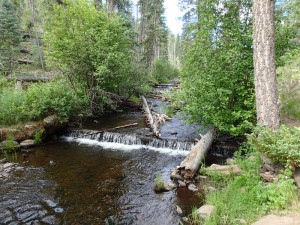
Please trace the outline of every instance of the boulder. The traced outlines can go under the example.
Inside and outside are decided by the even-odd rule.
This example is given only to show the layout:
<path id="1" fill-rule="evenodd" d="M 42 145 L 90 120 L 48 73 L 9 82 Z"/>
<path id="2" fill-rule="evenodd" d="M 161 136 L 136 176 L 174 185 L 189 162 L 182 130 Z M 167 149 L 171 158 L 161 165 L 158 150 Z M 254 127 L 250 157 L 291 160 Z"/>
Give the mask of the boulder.
<path id="1" fill-rule="evenodd" d="M 234 161 L 236 160 L 232 158 L 228 158 L 227 160 L 226 158 L 226 164 L 231 165 L 237 162 Z"/>
<path id="2" fill-rule="evenodd" d="M 182 209 L 177 205 L 176 206 L 176 211 L 178 215 L 182 215 L 183 213 Z"/>
<path id="3" fill-rule="evenodd" d="M 212 164 L 210 167 L 206 168 L 205 169 L 205 170 L 210 171 L 217 171 L 227 175 L 230 175 L 232 173 L 237 175 L 241 173 L 242 171 L 238 165 L 224 165 Z"/>
<path id="4" fill-rule="evenodd" d="M 43 125 L 48 135 L 50 135 L 54 134 L 60 130 L 66 123 L 61 123 L 58 118 L 56 114 L 52 115 L 51 115 L 45 118 L 44 117 L 43 124 Z"/>
<path id="5" fill-rule="evenodd" d="M 24 149 L 30 148 L 34 146 L 36 145 L 34 144 L 36 144 L 34 140 L 30 139 L 26 139 L 28 140 L 25 140 L 20 143 L 20 147 Z"/>
<path id="6" fill-rule="evenodd" d="M 262 155 L 261 158 L 265 168 L 269 171 L 273 173 L 279 173 L 282 169 L 283 171 L 284 167 L 281 163 L 277 162 L 273 162 L 268 158 L 264 155 Z"/>
<path id="7" fill-rule="evenodd" d="M 295 169 L 294 174 L 294 179 L 296 184 L 299 189 L 300 187 L 300 168 L 299 167 Z"/>
<path id="8" fill-rule="evenodd" d="M 194 192 L 198 192 L 199 191 L 195 184 L 190 184 L 188 187 L 188 189 Z"/>
<path id="9" fill-rule="evenodd" d="M 271 172 L 262 172 L 264 173 L 260 173 L 260 176 L 265 180 L 268 182 L 270 182 L 277 183 L 279 178 L 277 178 L 279 177 Z"/>
<path id="10" fill-rule="evenodd" d="M 17 129 L 1 128 L 0 131 L 0 138 L 4 140 L 4 138 L 5 140 L 8 133 L 12 133 L 14 137 L 14 140 L 17 141 L 21 141 L 25 139 L 26 139 L 26 138 L 25 134 L 21 131 Z"/>
<path id="11" fill-rule="evenodd" d="M 197 212 L 198 217 L 203 218 L 201 219 L 206 219 L 210 217 L 212 213 L 216 210 L 216 207 L 212 205 L 204 205 L 198 209 Z"/>
<path id="12" fill-rule="evenodd" d="M 33 138 L 35 134 L 37 131 L 41 131 L 44 132 L 44 126 L 37 122 L 33 123 L 27 124 L 22 128 L 22 130 L 26 136 L 27 139 Z"/>

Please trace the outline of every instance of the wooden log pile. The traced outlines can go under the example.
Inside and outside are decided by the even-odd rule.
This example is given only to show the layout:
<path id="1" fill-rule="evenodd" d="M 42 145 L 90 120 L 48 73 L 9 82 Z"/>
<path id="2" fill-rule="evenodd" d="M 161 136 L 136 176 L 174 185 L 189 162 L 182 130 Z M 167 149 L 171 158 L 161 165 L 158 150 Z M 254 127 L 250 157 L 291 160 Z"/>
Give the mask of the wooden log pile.
<path id="1" fill-rule="evenodd" d="M 166 121 L 172 119 L 167 116 L 168 115 L 162 114 L 152 111 L 148 105 L 146 98 L 143 96 L 141 96 L 143 107 L 143 109 L 145 116 L 146 123 L 148 127 L 150 127 L 153 133 L 156 137 L 160 137 L 161 136 L 160 132 L 158 128 L 160 124 L 164 124 Z"/>

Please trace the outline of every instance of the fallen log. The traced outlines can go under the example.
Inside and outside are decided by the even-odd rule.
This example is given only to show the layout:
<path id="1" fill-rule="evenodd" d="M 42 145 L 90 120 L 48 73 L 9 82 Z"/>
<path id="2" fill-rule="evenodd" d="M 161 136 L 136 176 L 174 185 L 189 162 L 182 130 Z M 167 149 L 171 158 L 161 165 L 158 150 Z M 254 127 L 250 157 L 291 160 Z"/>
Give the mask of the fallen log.
<path id="1" fill-rule="evenodd" d="M 180 85 L 176 83 L 172 83 L 170 84 L 155 84 L 155 87 L 159 87 L 157 88 L 162 87 L 177 87 Z"/>
<path id="2" fill-rule="evenodd" d="M 210 128 L 212 129 L 208 130 L 206 134 L 202 136 L 201 140 L 193 147 L 192 148 L 190 152 L 177 169 L 177 173 L 182 176 L 186 179 L 190 179 L 193 178 L 198 170 L 202 160 L 207 152 L 210 148 L 212 144 L 215 137 L 216 132 L 216 128 Z"/>
<path id="3" fill-rule="evenodd" d="M 158 128 L 159 124 L 162 124 L 166 122 L 166 120 L 167 120 L 171 119 L 167 116 L 166 115 L 157 113 L 151 110 L 148 105 L 146 98 L 143 96 L 141 96 L 142 101 L 143 105 L 143 109 L 144 111 L 147 124 L 151 129 L 153 133 L 156 137 L 160 137 L 161 135 Z"/>
<path id="4" fill-rule="evenodd" d="M 159 124 L 155 123 L 155 122 L 150 109 L 147 102 L 146 98 L 143 96 L 141 96 L 142 101 L 143 105 L 143 110 L 144 110 L 147 123 L 149 125 L 153 132 L 155 136 L 160 137 L 160 131 L 159 133 L 157 125 Z"/>
<path id="5" fill-rule="evenodd" d="M 9 81 L 16 80 L 16 81 L 31 82 L 37 82 L 41 81 L 43 82 L 51 80 L 49 79 L 51 78 L 43 77 L 2 77 L 5 79 Z"/>
<path id="6" fill-rule="evenodd" d="M 34 62 L 34 61 L 22 59 L 17 59 L 17 62 L 21 64 L 33 64 Z"/>
<path id="7" fill-rule="evenodd" d="M 131 127 L 136 126 L 139 124 L 137 123 L 132 123 L 134 124 L 129 124 L 121 126 L 119 126 L 107 129 L 101 131 L 93 132 L 88 133 L 80 137 L 81 138 L 86 136 L 93 135 L 106 132 L 109 131 L 115 130 L 118 129 L 127 128 Z M 73 138 L 73 140 L 76 139 L 80 138 L 79 137 L 77 138 Z"/>
<path id="8" fill-rule="evenodd" d="M 122 96 L 120 96 L 116 94 L 109 92 L 105 92 L 105 95 L 109 98 L 115 101 L 118 105 L 127 106 L 127 107 L 140 109 L 142 107 L 140 103 L 134 102 L 129 100 Z"/>

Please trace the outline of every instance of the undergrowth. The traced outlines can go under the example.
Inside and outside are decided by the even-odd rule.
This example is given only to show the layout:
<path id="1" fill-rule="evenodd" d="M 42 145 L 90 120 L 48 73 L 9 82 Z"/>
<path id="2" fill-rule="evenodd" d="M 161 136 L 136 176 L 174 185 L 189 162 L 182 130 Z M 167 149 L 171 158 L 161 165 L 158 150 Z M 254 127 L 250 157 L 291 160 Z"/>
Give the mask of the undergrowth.
<path id="1" fill-rule="evenodd" d="M 300 155 L 299 150 L 300 143 L 299 128 L 287 128 L 283 125 L 279 131 L 275 132 L 262 128 L 257 128 L 254 133 L 248 136 L 248 141 L 236 154 L 236 162 L 243 171 L 237 176 L 231 175 L 227 176 L 215 171 L 204 171 L 210 178 L 206 183 L 217 187 L 217 191 L 207 193 L 205 204 L 216 206 L 216 211 L 206 221 L 198 218 L 195 208 L 190 218 L 192 224 L 218 225 L 237 224 L 241 224 L 240 219 L 244 219 L 248 225 L 252 223 L 262 215 L 269 213 L 276 213 L 283 214 L 298 208 L 298 195 L 297 188 L 292 177 L 292 170 L 295 166 L 299 166 Z M 260 177 L 259 168 L 263 165 L 260 156 L 263 153 L 275 161 L 280 161 L 287 169 L 280 171 L 278 183 L 267 183 Z"/>

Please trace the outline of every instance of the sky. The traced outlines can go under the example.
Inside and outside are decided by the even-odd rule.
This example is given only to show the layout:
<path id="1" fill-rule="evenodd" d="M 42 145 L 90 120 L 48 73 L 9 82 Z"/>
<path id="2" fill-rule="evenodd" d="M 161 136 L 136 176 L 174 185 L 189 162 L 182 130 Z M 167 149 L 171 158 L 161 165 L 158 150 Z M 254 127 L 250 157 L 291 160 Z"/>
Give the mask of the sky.
<path id="1" fill-rule="evenodd" d="M 165 0 L 164 3 L 165 10 L 166 24 L 173 34 L 177 35 L 182 33 L 182 21 L 178 18 L 181 17 L 183 13 L 180 10 L 178 6 L 178 0 Z M 138 0 L 133 0 L 133 3 L 136 4 Z"/>

